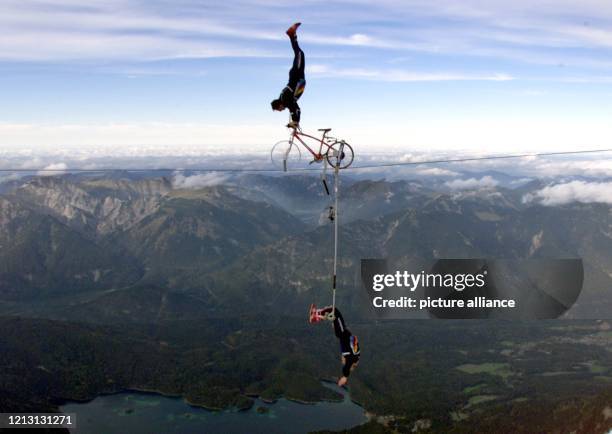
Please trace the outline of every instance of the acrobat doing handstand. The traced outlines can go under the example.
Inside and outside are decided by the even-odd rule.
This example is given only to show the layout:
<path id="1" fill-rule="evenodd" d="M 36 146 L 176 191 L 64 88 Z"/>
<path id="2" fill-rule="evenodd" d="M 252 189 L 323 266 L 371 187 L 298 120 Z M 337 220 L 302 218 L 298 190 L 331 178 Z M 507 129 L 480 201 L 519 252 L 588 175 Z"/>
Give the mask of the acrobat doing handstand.
<path id="1" fill-rule="evenodd" d="M 271 102 L 272 111 L 282 111 L 289 108 L 291 116 L 291 120 L 288 126 L 295 127 L 299 127 L 300 117 L 301 113 L 300 108 L 297 102 L 303 93 L 306 85 L 305 74 L 305 60 L 304 53 L 299 46 L 297 40 L 297 30 L 301 23 L 296 21 L 286 32 L 289 37 L 294 54 L 294 58 L 292 67 L 289 72 L 289 80 L 287 84 L 283 89 L 279 97 Z"/>
<path id="2" fill-rule="evenodd" d="M 312 304 L 310 308 L 309 323 L 316 323 L 325 320 L 332 321 L 335 334 L 339 340 L 341 353 L 342 370 L 342 374 L 337 383 L 340 386 L 347 384 L 349 375 L 358 365 L 360 356 L 360 351 L 357 337 L 350 332 L 345 323 L 341 313 L 337 308 L 330 306 L 324 308 L 318 309 Z"/>

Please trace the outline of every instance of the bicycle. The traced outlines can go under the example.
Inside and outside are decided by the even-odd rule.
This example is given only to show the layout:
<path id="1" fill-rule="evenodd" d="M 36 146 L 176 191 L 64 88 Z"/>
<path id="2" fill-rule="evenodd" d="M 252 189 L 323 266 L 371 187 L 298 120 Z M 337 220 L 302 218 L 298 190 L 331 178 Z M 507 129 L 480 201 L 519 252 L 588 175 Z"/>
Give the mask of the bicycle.
<path id="1" fill-rule="evenodd" d="M 271 159 L 274 166 L 281 167 L 286 173 L 288 161 L 294 163 L 299 162 L 301 158 L 301 153 L 297 141 L 303 145 L 312 155 L 313 159 L 309 164 L 321 162 L 325 159 L 330 166 L 334 168 L 344 169 L 348 167 L 352 164 L 354 157 L 354 152 L 351 146 L 343 140 L 337 139 L 328 135 L 332 128 L 326 128 L 318 129 L 322 134 L 321 138 L 316 137 L 302 132 L 298 126 L 288 124 L 287 127 L 291 129 L 290 138 L 276 143 L 273 147 L 271 153 Z M 319 147 L 317 153 L 314 149 L 316 145 L 311 148 L 305 141 L 313 141 L 317 143 Z"/>

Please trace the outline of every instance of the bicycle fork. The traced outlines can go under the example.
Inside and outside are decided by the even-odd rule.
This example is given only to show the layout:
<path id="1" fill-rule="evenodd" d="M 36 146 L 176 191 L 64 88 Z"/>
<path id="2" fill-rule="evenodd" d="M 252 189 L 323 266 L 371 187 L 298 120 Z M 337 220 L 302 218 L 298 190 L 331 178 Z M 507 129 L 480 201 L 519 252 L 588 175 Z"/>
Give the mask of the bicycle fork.
<path id="1" fill-rule="evenodd" d="M 334 168 L 337 170 L 340 168 L 340 161 L 344 159 L 344 147 L 345 141 L 339 141 L 339 149 L 333 152 L 332 157 L 336 157 L 336 164 Z M 328 196 L 330 195 L 329 187 L 328 187 L 326 175 L 327 167 L 324 163 L 323 171 L 321 177 L 325 190 Z M 333 212 L 335 212 L 331 206 L 332 210 L 330 213 L 330 220 L 334 221 L 333 220 Z"/>
<path id="2" fill-rule="evenodd" d="M 289 146 L 288 146 L 283 159 L 283 171 L 286 172 L 287 172 L 287 162 L 289 154 L 294 144 L 293 141 L 293 136 L 291 136 L 289 142 Z"/>

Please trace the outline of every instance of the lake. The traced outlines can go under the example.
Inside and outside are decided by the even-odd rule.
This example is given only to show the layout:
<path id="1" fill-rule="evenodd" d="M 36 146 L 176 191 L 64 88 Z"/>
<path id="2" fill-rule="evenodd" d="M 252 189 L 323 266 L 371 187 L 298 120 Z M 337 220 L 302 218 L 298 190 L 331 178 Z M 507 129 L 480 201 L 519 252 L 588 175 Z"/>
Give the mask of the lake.
<path id="1" fill-rule="evenodd" d="M 366 419 L 363 408 L 351 401 L 348 392 L 334 385 L 324 384 L 344 395 L 343 402 L 322 402 L 311 405 L 301 404 L 284 399 L 280 399 L 271 405 L 256 398 L 254 407 L 246 411 L 223 411 L 217 412 L 190 406 L 180 398 L 167 397 L 151 393 L 129 392 L 100 396 L 89 402 L 83 403 L 68 403 L 60 408 L 63 413 L 77 413 L 77 434 L 124 433 L 174 433 L 178 434 L 199 433 L 304 433 L 324 429 L 335 430 L 346 429 L 364 423 Z"/>

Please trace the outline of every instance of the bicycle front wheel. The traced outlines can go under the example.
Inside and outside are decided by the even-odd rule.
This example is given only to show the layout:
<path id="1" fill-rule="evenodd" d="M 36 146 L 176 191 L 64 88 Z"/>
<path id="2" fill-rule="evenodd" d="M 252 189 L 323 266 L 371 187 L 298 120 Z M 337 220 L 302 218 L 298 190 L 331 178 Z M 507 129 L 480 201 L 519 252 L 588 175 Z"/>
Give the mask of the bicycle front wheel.
<path id="1" fill-rule="evenodd" d="M 329 165 L 335 168 L 337 163 L 339 165 L 339 169 L 344 169 L 350 166 L 354 159 L 354 152 L 352 147 L 347 143 L 343 141 L 338 140 L 331 144 L 328 149 L 326 155 L 326 159 Z"/>
<path id="2" fill-rule="evenodd" d="M 288 167 L 295 165 L 301 160 L 301 154 L 298 146 L 290 141 L 285 140 L 276 143 L 271 150 L 271 160 L 273 165 L 277 168 L 287 171 Z"/>

